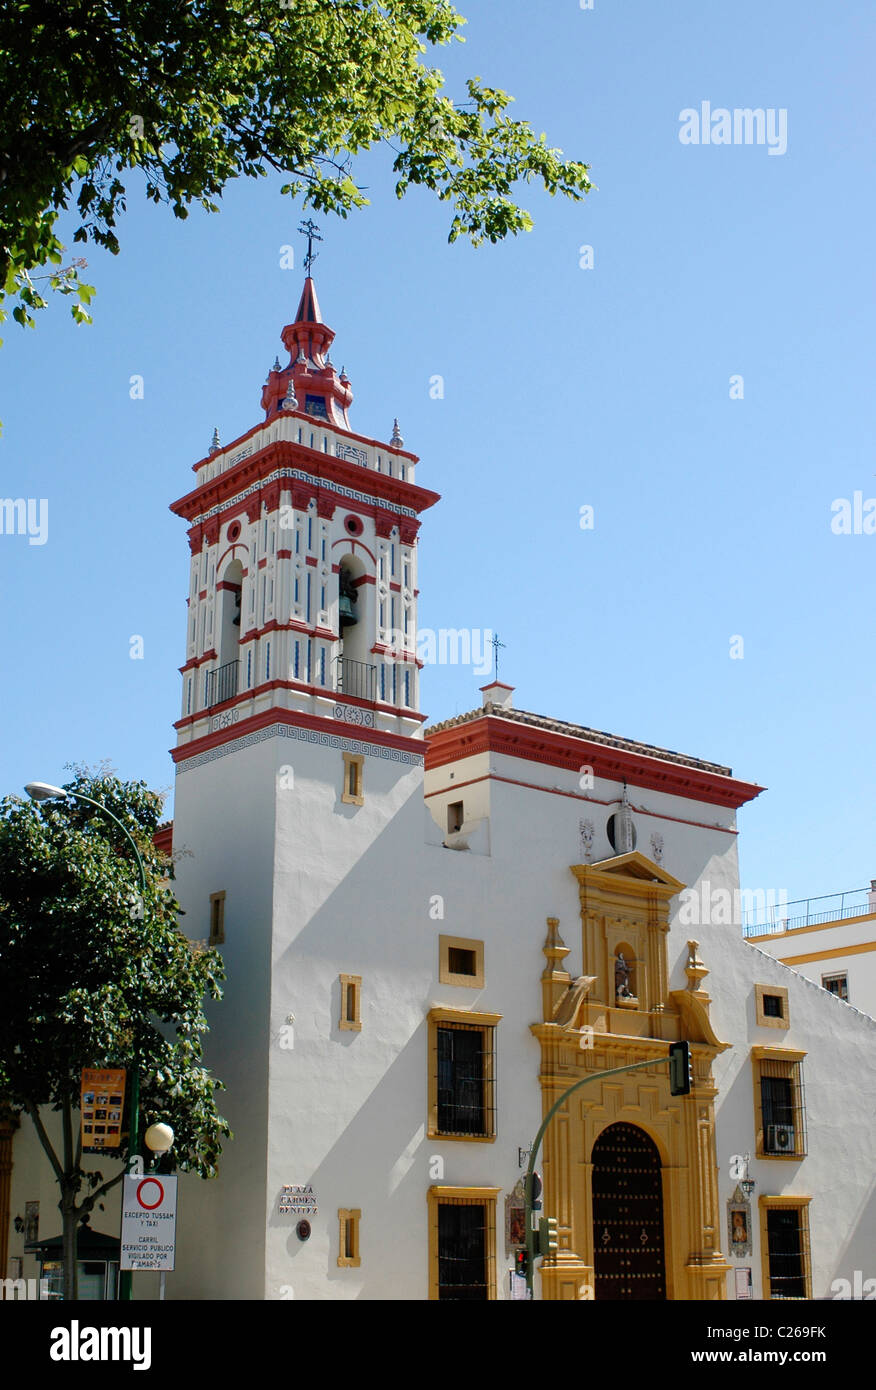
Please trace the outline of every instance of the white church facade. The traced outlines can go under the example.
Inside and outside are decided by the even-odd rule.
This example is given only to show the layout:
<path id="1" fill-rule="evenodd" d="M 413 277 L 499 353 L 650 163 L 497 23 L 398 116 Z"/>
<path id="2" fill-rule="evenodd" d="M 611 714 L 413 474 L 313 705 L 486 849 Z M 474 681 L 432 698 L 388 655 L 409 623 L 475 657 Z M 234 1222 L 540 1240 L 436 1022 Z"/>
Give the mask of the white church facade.
<path id="1" fill-rule="evenodd" d="M 186 934 L 215 944 L 226 959 L 225 999 L 210 1007 L 206 1060 L 228 1087 L 220 1102 L 234 1132 L 214 1181 L 180 1180 L 176 1269 L 167 1282 L 168 1299 L 494 1300 L 518 1296 L 523 1164 L 544 1113 L 568 1086 L 592 1073 L 551 1123 L 539 1162 L 544 1213 L 558 1220 L 558 1250 L 541 1264 L 534 1294 L 547 1300 L 823 1299 L 875 1275 L 876 1023 L 743 939 L 739 925 L 689 906 L 739 889 L 736 810 L 762 791 L 721 765 L 518 709 L 512 687 L 492 680 L 471 712 L 423 730 L 417 651 L 417 552 L 422 514 L 435 504 L 396 428 L 389 445 L 352 431 L 350 381 L 330 363 L 332 337 L 308 277 L 294 323 L 282 330 L 289 363 L 275 366 L 262 393 L 263 422 L 195 465 L 196 484 L 172 509 L 187 522 L 191 553 L 182 707 L 177 726 L 175 816 L 162 841 L 173 854 Z M 679 1039 L 692 1047 L 692 1093 L 671 1095 L 666 1057 Z M 28 1184 L 18 1156 L 24 1130 L 17 1135 L 13 1206 Z M 597 1075 L 636 1062 L 653 1063 L 625 1076 Z"/>

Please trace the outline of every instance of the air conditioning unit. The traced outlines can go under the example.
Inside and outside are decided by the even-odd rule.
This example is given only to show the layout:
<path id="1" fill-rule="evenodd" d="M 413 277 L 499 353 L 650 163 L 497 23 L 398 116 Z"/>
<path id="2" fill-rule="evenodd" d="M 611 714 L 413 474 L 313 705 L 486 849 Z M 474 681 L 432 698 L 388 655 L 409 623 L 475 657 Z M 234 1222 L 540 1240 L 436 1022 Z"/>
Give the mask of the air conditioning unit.
<path id="1" fill-rule="evenodd" d="M 772 1153 L 792 1153 L 796 1150 L 794 1125 L 778 1124 L 767 1127 L 767 1150 Z"/>

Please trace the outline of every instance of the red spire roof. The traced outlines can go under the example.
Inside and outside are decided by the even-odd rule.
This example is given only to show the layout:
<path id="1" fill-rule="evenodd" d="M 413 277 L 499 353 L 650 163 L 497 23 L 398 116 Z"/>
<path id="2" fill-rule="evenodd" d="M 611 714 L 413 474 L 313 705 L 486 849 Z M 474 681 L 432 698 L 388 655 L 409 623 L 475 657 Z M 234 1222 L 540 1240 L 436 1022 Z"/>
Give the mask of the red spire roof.
<path id="1" fill-rule="evenodd" d="M 290 356 L 287 366 L 271 371 L 262 393 L 262 404 L 268 418 L 282 410 L 305 415 L 350 430 L 347 411 L 353 397 L 346 374 L 339 377 L 328 355 L 336 334 L 323 321 L 313 278 L 309 275 L 305 280 L 294 322 L 285 326 L 280 336 Z"/>

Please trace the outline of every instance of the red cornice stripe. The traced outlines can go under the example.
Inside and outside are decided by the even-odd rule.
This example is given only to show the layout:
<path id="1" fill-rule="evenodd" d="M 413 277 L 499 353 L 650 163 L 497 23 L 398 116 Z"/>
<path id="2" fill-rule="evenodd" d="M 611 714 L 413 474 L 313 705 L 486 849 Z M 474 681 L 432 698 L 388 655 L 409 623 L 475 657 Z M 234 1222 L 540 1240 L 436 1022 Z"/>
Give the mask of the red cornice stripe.
<path id="1" fill-rule="evenodd" d="M 569 771 L 578 771 L 585 766 L 592 767 L 595 776 L 690 799 L 736 808 L 751 800 L 765 790 L 761 786 L 645 755 L 491 716 L 484 717 L 427 736 L 426 769 L 430 770 L 475 754 L 491 752 L 545 764 Z"/>
<path id="2" fill-rule="evenodd" d="M 224 729 L 201 737 L 188 744 L 169 750 L 175 763 L 183 762 L 204 752 L 276 723 L 322 732 L 328 732 L 416 754 L 423 755 L 425 748 L 422 740 L 368 728 L 321 716 L 314 716 L 286 710 L 272 709 L 260 712 Z"/>
<path id="3" fill-rule="evenodd" d="M 262 480 L 279 467 L 296 467 L 310 475 L 318 491 L 320 485 L 334 492 L 333 484 L 375 497 L 374 507 L 391 512 L 393 507 L 406 506 L 420 513 L 440 500 L 440 495 L 409 482 L 351 464 L 332 456 L 289 441 L 275 441 L 172 503 L 169 510 L 193 523 L 197 516 L 227 502 L 243 489 Z M 290 479 L 287 487 L 279 480 L 273 485 L 281 491 L 291 491 L 297 480 Z M 340 493 L 339 504 L 351 505 Z M 361 510 L 363 503 L 352 505 Z"/>

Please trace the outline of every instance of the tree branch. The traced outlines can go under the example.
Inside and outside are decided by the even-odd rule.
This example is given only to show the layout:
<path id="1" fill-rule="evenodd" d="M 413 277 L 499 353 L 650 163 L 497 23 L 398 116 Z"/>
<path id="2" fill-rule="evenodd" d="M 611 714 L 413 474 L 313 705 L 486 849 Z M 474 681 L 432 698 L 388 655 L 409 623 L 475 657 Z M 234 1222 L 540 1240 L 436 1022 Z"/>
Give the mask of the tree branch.
<path id="1" fill-rule="evenodd" d="M 64 1171 L 52 1145 L 40 1118 L 38 1108 L 31 1101 L 25 1101 L 24 1108 L 33 1121 L 42 1146 L 48 1157 L 58 1181 L 62 1183 L 64 1176 Z"/>

